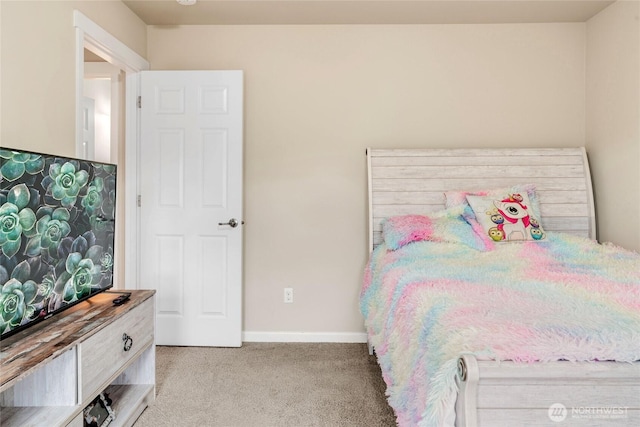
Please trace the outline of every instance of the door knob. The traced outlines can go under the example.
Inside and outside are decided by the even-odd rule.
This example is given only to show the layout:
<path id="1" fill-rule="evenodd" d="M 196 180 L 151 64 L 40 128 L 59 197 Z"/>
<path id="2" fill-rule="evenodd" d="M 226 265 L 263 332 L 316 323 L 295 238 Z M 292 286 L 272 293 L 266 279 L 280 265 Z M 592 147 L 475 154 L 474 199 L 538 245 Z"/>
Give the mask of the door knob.
<path id="1" fill-rule="evenodd" d="M 237 227 L 238 223 L 238 222 L 235 218 L 231 218 L 227 223 L 218 223 L 218 225 L 228 225 L 233 228 Z"/>

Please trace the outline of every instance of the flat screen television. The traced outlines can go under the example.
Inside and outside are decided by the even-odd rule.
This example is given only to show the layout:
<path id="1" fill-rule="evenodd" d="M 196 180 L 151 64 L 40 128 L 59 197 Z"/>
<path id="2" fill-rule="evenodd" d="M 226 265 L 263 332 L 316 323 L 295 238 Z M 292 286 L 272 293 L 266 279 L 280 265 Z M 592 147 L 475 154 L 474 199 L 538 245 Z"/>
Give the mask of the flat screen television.
<path id="1" fill-rule="evenodd" d="M 116 165 L 8 148 L 0 148 L 0 338 L 5 338 L 54 315 L 113 286 L 116 185 Z"/>

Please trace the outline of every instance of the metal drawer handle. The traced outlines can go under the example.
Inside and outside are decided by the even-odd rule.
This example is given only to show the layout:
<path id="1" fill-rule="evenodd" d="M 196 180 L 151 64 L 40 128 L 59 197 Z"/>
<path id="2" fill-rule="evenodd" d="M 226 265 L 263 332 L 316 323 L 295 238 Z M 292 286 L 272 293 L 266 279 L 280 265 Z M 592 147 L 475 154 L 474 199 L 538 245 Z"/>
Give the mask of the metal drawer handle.
<path id="1" fill-rule="evenodd" d="M 122 337 L 122 339 L 124 343 L 124 348 L 123 348 L 125 352 L 130 350 L 131 349 L 133 344 L 133 340 L 130 336 L 125 333 L 124 333 Z"/>

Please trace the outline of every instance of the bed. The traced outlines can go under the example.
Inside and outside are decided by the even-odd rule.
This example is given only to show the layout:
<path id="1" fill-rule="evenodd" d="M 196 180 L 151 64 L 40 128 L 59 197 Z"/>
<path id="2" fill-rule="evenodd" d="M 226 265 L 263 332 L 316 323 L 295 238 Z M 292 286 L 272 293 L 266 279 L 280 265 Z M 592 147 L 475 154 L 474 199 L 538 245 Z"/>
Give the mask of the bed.
<path id="1" fill-rule="evenodd" d="M 593 193 L 585 148 L 555 149 L 367 149 L 370 253 L 360 300 L 371 352 L 375 350 L 387 387 L 387 397 L 401 426 L 640 425 L 640 255 L 611 245 L 597 245 Z M 530 217 L 512 220 L 507 209 L 512 206 L 529 208 Z M 519 238 L 523 226 L 527 241 L 505 242 L 505 234 Z"/>

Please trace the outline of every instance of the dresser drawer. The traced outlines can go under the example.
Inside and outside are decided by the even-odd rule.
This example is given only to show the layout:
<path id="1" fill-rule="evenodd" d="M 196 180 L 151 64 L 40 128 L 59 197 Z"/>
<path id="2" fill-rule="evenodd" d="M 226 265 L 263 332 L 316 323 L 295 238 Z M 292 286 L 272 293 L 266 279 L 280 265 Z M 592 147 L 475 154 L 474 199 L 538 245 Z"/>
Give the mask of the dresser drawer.
<path id="1" fill-rule="evenodd" d="M 153 342 L 154 320 L 154 312 L 153 299 L 146 301 L 80 344 L 81 382 L 81 391 L 80 402 L 102 391 L 117 372 L 122 371 L 139 352 Z"/>

